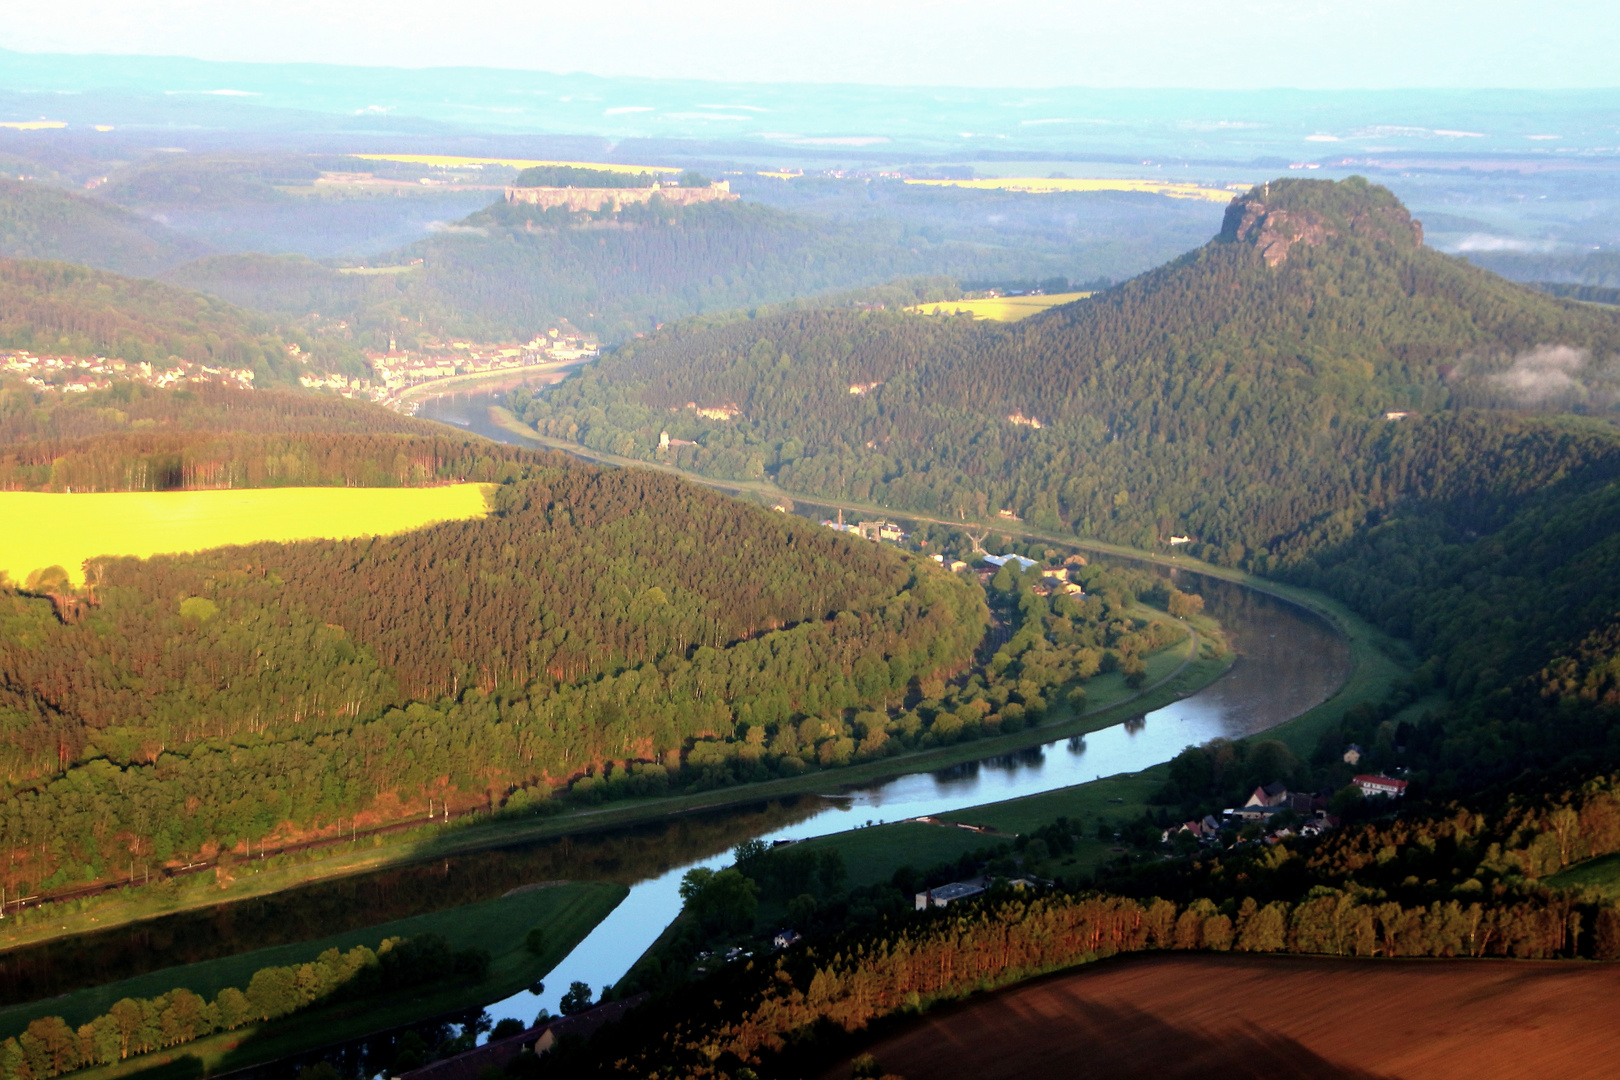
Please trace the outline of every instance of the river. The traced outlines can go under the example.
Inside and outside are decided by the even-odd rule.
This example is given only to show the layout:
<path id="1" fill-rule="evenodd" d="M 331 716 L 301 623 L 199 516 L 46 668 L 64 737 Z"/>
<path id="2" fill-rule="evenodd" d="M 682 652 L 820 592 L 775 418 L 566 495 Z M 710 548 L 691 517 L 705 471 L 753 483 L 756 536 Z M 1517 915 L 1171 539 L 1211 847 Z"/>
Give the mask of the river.
<path id="1" fill-rule="evenodd" d="M 1155 567 L 1204 597 L 1207 613 L 1220 622 L 1237 657 L 1231 671 L 1199 692 L 1163 708 L 1081 737 L 1052 742 L 1029 750 L 825 795 L 822 806 L 788 825 L 758 833 L 765 841 L 823 836 L 863 825 L 958 811 L 975 806 L 1045 792 L 1117 774 L 1136 772 L 1168 760 L 1188 745 L 1255 734 L 1289 720 L 1331 696 L 1349 674 L 1348 646 L 1326 621 L 1303 608 L 1252 589 L 1189 572 Z M 686 859 L 632 884 L 629 896 L 547 976 L 544 994 L 520 993 L 488 1007 L 493 1019 L 514 1018 L 528 1024 L 542 1006 L 556 1014 L 560 995 L 572 981 L 584 981 L 596 990 L 621 978 L 679 912 L 679 880 L 694 866 L 719 868 L 731 862 L 728 851 Z M 503 395 L 503 389 L 485 389 L 425 400 L 418 416 L 447 422 L 502 442 L 525 443 L 490 420 L 489 410 Z"/>

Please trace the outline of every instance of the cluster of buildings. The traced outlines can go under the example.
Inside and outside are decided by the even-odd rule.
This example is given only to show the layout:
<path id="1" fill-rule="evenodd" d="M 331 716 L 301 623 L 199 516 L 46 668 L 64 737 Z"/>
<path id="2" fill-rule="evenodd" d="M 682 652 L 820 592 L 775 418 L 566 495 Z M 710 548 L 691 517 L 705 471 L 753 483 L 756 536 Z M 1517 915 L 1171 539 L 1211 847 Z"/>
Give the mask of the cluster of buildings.
<path id="1" fill-rule="evenodd" d="M 822 520 L 821 524 L 836 531 L 848 533 L 876 542 L 885 541 L 902 544 L 909 540 L 909 535 L 897 524 L 886 520 L 872 521 L 862 521 L 852 524 L 845 523 L 841 507 L 835 519 Z"/>
<path id="2" fill-rule="evenodd" d="M 565 325 L 554 327 L 525 344 L 458 341 L 434 343 L 421 350 L 400 350 L 392 339 L 387 352 L 370 351 L 365 354 L 373 376 L 368 379 L 323 372 L 303 375 L 298 381 L 306 388 L 329 390 L 347 397 L 362 397 L 408 413 L 415 413 L 415 403 L 401 400 L 402 393 L 419 385 L 457 376 L 513 370 L 539 365 L 575 362 L 598 356 L 597 340 Z M 287 348 L 294 359 L 300 355 L 296 344 Z"/>
<path id="3" fill-rule="evenodd" d="M 1255 789 L 1241 807 L 1224 809 L 1219 817 L 1208 815 L 1200 820 L 1191 820 L 1164 831 L 1162 839 L 1167 842 L 1178 834 L 1188 833 L 1201 842 L 1214 842 L 1224 829 L 1238 829 L 1251 824 L 1261 825 L 1263 838 L 1268 844 L 1292 835 L 1315 836 L 1338 827 L 1339 819 L 1328 812 L 1329 792 L 1311 794 L 1290 791 L 1285 783 L 1277 781 Z M 1396 798 L 1403 797 L 1408 786 L 1407 781 L 1378 774 L 1359 774 L 1351 782 L 1367 797 Z M 1285 811 L 1292 811 L 1291 825 L 1271 829 L 1273 819 Z M 1345 755 L 1345 760 L 1352 764 L 1360 749 L 1352 745 Z"/>
<path id="4" fill-rule="evenodd" d="M 1080 583 L 1070 580 L 1070 566 L 1085 566 L 1084 558 L 1076 556 L 1062 566 L 1054 567 L 1042 567 L 1041 572 L 1041 582 L 1035 585 L 1033 590 L 1037 595 L 1045 597 L 1058 592 L 1083 597 L 1084 590 Z M 1001 555 L 985 555 L 984 560 L 989 566 L 979 572 L 982 580 L 986 582 L 1003 566 L 1011 564 L 1014 570 L 1021 574 L 1038 565 L 1037 560 L 1014 554 Z"/>
<path id="5" fill-rule="evenodd" d="M 167 387 L 186 383 L 221 382 L 249 389 L 254 386 L 254 372 L 247 368 L 235 368 L 193 363 L 172 358 L 162 365 L 140 362 L 131 363 L 120 358 L 92 357 L 37 356 L 25 351 L 0 353 L 0 370 L 23 379 L 27 384 L 37 389 L 54 389 L 70 393 L 107 389 L 116 381 L 134 381 L 157 387 Z"/>
<path id="6" fill-rule="evenodd" d="M 576 361 L 595 357 L 599 351 L 595 339 L 570 328 L 553 327 L 525 344 L 505 343 L 494 344 L 454 341 L 420 351 L 398 351 L 393 340 L 387 353 L 368 352 L 366 356 L 375 377 L 374 382 L 389 396 L 420 383 L 456 375 L 475 374 L 549 363 Z"/>
<path id="7" fill-rule="evenodd" d="M 898 524 L 885 520 L 845 523 L 841 508 L 834 519 L 823 519 L 820 524 L 835 531 L 847 533 L 875 542 L 907 543 L 911 536 Z M 1041 568 L 1041 582 L 1034 586 L 1033 592 L 1043 597 L 1061 593 L 1084 597 L 1083 585 L 1069 579 L 1071 568 L 1086 565 L 1084 557 L 1072 556 L 1063 566 Z M 982 556 L 986 566 L 977 572 L 981 582 L 987 582 L 1001 567 L 1010 564 L 1016 572 L 1023 573 L 1038 565 L 1037 560 L 1010 553 L 1005 555 L 991 554 Z M 953 573 L 967 571 L 970 564 L 939 553 L 928 555 L 932 561 Z M 666 432 L 661 436 L 660 449 L 665 449 L 681 441 L 670 440 Z M 775 509 L 785 510 L 780 503 Z"/>

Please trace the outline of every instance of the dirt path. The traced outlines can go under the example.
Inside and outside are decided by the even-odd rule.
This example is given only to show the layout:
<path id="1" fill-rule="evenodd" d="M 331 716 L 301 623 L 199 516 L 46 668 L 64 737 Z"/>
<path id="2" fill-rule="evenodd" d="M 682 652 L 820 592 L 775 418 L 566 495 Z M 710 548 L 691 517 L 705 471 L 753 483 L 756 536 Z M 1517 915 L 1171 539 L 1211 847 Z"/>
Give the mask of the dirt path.
<path id="1" fill-rule="evenodd" d="M 1614 1014 L 1620 999 L 1620 964 L 1459 960 L 1366 961 L 1204 954 L 1128 958 L 1033 982 L 933 1012 L 869 1047 L 884 1071 L 913 1080 L 1008 1080 L 1039 1077 L 1151 1078 L 1155 1080 L 1406 1078 L 1417 1080 L 1504 1080 L 1523 1077 L 1594 1078 L 1620 1074 L 1620 1026 Z M 847 1062 L 822 1080 L 842 1080 L 851 1074 Z"/>

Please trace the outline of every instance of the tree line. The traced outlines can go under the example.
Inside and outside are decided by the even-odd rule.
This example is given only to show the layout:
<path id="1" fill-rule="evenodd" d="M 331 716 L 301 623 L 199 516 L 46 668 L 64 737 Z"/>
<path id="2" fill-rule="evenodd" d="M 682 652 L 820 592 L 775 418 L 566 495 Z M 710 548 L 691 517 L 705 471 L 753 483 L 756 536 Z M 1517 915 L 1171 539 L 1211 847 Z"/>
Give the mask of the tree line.
<path id="1" fill-rule="evenodd" d="M 453 482 L 504 482 L 524 477 L 536 467 L 566 468 L 566 455 L 530 451 L 469 435 L 448 433 L 443 425 L 407 418 L 370 404 L 330 395 L 284 390 L 240 390 L 212 383 L 165 391 L 125 381 L 106 390 L 71 396 L 39 391 L 13 383 L 0 383 L 0 489 L 70 492 L 151 491 L 284 486 L 396 487 Z"/>
<path id="2" fill-rule="evenodd" d="M 698 1007 L 690 994 L 641 1008 L 614 1029 L 610 1045 L 593 1046 L 571 1064 L 575 1075 L 699 1075 L 740 1078 L 747 1069 L 774 1076 L 818 1031 L 851 1033 L 887 1017 L 1117 954 L 1153 950 L 1199 950 L 1371 957 L 1567 956 L 1620 958 L 1620 914 L 1611 908 L 1562 899 L 1539 903 L 1448 902 L 1413 908 L 1330 891 L 1300 902 L 1238 903 L 1232 911 L 1205 898 L 1185 905 L 1102 895 L 1003 896 L 983 904 L 950 909 L 749 965 L 704 982 Z"/>
<path id="3" fill-rule="evenodd" d="M 258 969 L 245 989 L 226 987 L 209 1000 L 181 987 L 155 998 L 121 999 L 106 1012 L 74 1029 L 58 1015 L 36 1019 L 19 1035 L 0 1041 L 0 1075 L 9 1080 L 47 1080 L 87 1067 L 113 1064 L 162 1049 L 176 1047 L 219 1032 L 270 1022 L 334 1000 L 354 1000 L 446 980 L 479 982 L 489 970 L 490 954 L 476 949 L 454 951 L 443 937 L 431 933 L 409 938 L 385 938 L 375 950 L 361 944 L 344 953 L 333 947 L 309 963 Z"/>

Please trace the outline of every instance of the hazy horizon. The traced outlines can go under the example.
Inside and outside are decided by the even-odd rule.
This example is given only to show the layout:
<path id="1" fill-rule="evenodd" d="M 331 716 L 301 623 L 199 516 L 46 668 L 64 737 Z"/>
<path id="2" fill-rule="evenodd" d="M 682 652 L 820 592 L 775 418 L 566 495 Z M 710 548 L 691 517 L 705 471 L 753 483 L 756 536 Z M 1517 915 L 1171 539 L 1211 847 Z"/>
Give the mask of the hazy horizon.
<path id="1" fill-rule="evenodd" d="M 85 0 L 68 8 L 9 4 L 7 47 L 23 52 L 180 58 L 253 63 L 326 63 L 366 67 L 459 68 L 770 84 L 796 83 L 1002 89 L 1590 89 L 1616 86 L 1612 60 L 1620 34 L 1611 6 L 1588 0 L 1549 7 L 1516 0 L 1366 0 L 1360 3 L 1243 0 L 1222 6 L 1187 0 L 1151 4 L 1074 3 L 1025 17 L 958 0 L 874 4 L 835 0 L 811 8 L 724 0 L 695 8 L 643 0 L 623 0 L 609 9 L 556 3 L 518 5 L 502 0 L 469 0 L 450 21 L 435 4 L 371 0 L 341 5 L 292 0 L 259 10 L 187 0 Z"/>

